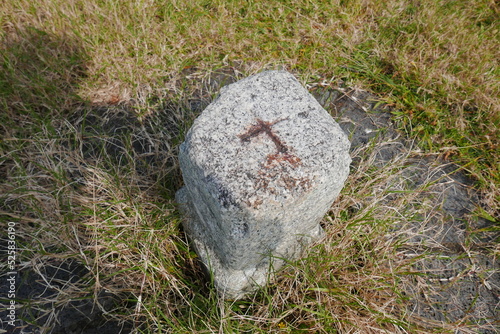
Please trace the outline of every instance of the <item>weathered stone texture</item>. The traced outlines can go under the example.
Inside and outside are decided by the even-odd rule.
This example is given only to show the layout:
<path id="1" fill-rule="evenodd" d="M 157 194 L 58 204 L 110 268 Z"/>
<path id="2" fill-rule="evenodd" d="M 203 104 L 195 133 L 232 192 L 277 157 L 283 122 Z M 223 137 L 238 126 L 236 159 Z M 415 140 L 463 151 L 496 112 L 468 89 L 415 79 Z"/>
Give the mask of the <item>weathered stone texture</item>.
<path id="1" fill-rule="evenodd" d="M 298 258 L 306 246 L 323 234 L 319 223 L 342 188 L 349 171 L 350 158 L 348 152 L 350 144 L 345 134 L 333 119 L 292 75 L 284 71 L 267 71 L 247 78 L 223 88 L 219 96 L 195 121 L 180 148 L 179 158 L 185 185 L 177 194 L 178 203 L 184 204 L 188 215 L 184 227 L 202 261 L 213 274 L 216 287 L 225 298 L 236 299 L 266 283 L 269 276 L 269 267 L 276 271 L 284 263 L 283 259 L 293 260 Z"/>

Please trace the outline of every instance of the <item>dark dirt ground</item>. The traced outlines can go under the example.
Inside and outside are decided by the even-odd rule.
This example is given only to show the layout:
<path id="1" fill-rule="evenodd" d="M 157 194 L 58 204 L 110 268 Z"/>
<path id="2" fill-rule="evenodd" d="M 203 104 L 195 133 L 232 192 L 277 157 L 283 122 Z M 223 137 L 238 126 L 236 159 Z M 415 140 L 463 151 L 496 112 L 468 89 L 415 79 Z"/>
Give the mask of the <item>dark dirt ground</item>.
<path id="1" fill-rule="evenodd" d="M 356 155 L 362 147 L 372 146 L 375 150 L 373 166 L 381 167 L 397 163 L 400 167 L 391 180 L 395 190 L 414 192 L 414 196 L 408 201 L 407 212 L 419 212 L 411 218 L 394 227 L 394 232 L 407 234 L 407 242 L 403 244 L 399 252 L 402 259 L 412 260 L 412 271 L 401 277 L 401 284 L 407 296 L 407 313 L 427 327 L 447 329 L 453 328 L 454 333 L 496 333 L 500 322 L 500 266 L 497 259 L 492 256 L 492 249 L 498 246 L 499 233 L 493 222 L 479 218 L 471 219 L 471 214 L 482 196 L 473 189 L 473 182 L 460 167 L 435 155 L 420 154 L 413 143 L 394 128 L 390 113 L 381 106 L 376 107 L 375 100 L 367 92 L 346 88 L 330 89 L 323 88 L 312 90 L 319 102 L 329 111 L 349 135 L 352 144 L 353 168 L 361 161 Z M 23 268 L 21 264 L 17 271 L 17 299 L 22 308 L 17 312 L 23 326 L 10 333 L 129 333 L 134 325 L 108 319 L 107 313 L 118 307 L 133 308 L 134 303 L 107 293 L 100 293 L 95 299 L 94 292 L 86 288 L 88 281 L 87 270 L 80 264 L 70 259 L 47 259 L 39 257 L 35 271 L 33 266 Z M 131 131 L 141 138 L 140 133 L 149 130 L 138 127 L 132 113 L 125 109 L 110 119 L 106 118 L 106 108 L 100 107 L 87 112 L 97 133 L 106 133 L 110 139 L 109 154 L 119 156 L 124 144 L 120 142 L 119 131 Z M 56 298 L 69 280 L 73 282 L 82 290 L 69 292 L 78 297 L 62 305 Z M 231 82 L 225 72 L 208 81 L 209 90 L 216 91 L 213 87 L 220 87 Z M 200 112 L 206 105 L 205 100 L 194 98 L 187 103 Z M 143 164 L 138 164 L 147 174 L 148 164 L 154 165 L 158 162 L 151 158 Z M 165 127 L 171 127 L 167 108 L 163 110 Z M 387 203 L 400 200 L 399 192 L 395 191 L 394 196 L 386 198 Z M 149 149 L 139 140 L 133 148 L 139 151 Z M 0 292 L 4 304 L 8 288 L 2 284 Z M 92 157 L 92 143 L 88 143 L 87 154 Z M 7 329 L 6 323 L 0 323 L 0 334 Z M 5 320 L 7 311 L 2 308 L 0 319 Z M 5 250 L 6 242 L 2 236 L 1 247 Z M 40 327 L 46 323 L 52 323 L 52 328 Z M 415 207 L 419 203 L 428 203 L 423 207 Z M 458 329 L 461 323 L 465 324 L 463 330 Z M 55 318 L 49 318 L 49 314 L 55 314 Z M 162 160 L 161 153 L 156 159 Z"/>
<path id="2" fill-rule="evenodd" d="M 407 206 L 406 214 L 413 215 L 412 219 L 393 227 L 395 231 L 406 233 L 407 239 L 400 251 L 401 257 L 414 260 L 411 273 L 402 278 L 401 283 L 408 297 L 407 311 L 424 326 L 452 330 L 456 333 L 500 333 L 500 263 L 491 253 L 497 246 L 500 235 L 498 227 L 493 221 L 471 215 L 475 208 L 481 202 L 480 196 L 473 187 L 474 182 L 458 165 L 444 160 L 439 155 L 424 155 L 414 148 L 414 144 L 395 130 L 388 113 L 375 106 L 374 98 L 365 92 L 345 89 L 324 94 L 318 99 L 328 110 L 332 109 L 333 114 L 344 130 L 351 135 L 352 152 L 366 145 L 373 145 L 375 151 L 373 164 L 380 167 L 397 162 L 402 168 L 395 174 L 397 180 L 404 182 L 388 181 L 394 183 L 394 195 L 386 199 L 387 205 L 400 201 L 404 193 L 410 191 L 413 195 Z M 354 158 L 353 167 L 358 162 Z"/>

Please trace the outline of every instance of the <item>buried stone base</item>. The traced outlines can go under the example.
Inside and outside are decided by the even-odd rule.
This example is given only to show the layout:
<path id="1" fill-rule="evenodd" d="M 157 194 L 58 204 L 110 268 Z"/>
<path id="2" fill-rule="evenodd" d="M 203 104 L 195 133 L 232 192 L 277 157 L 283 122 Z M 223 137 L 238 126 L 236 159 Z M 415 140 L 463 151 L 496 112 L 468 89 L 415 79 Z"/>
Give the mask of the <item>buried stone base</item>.
<path id="1" fill-rule="evenodd" d="M 319 223 L 341 190 L 349 171 L 350 158 L 348 153 L 350 145 L 346 135 L 335 121 L 292 75 L 283 71 L 268 71 L 247 78 L 223 88 L 218 98 L 208 106 L 195 121 L 180 148 L 179 159 L 185 185 L 176 195 L 178 203 L 183 204 L 188 217 L 184 221 L 184 228 L 201 260 L 213 276 L 215 287 L 224 298 L 231 299 L 241 298 L 265 284 L 273 271 L 278 270 L 285 262 L 298 259 L 306 247 L 323 234 Z"/>
<path id="2" fill-rule="evenodd" d="M 198 255 L 206 272 L 211 278 L 217 291 L 222 298 L 230 300 L 235 300 L 240 299 L 255 291 L 259 288 L 266 285 L 272 277 L 275 271 L 282 267 L 287 261 L 299 258 L 305 249 L 312 243 L 320 239 L 324 234 L 323 229 L 318 225 L 307 234 L 289 236 L 273 249 L 268 249 L 266 253 L 258 254 L 260 261 L 248 267 L 237 269 L 225 266 L 221 261 L 213 249 L 213 245 L 205 243 L 207 232 L 204 224 L 201 223 L 192 202 L 185 187 L 179 190 L 176 194 L 176 199 L 186 217 L 183 226 L 186 233 L 189 237 L 191 244 Z M 246 249 L 245 245 L 242 245 L 242 251 Z"/>

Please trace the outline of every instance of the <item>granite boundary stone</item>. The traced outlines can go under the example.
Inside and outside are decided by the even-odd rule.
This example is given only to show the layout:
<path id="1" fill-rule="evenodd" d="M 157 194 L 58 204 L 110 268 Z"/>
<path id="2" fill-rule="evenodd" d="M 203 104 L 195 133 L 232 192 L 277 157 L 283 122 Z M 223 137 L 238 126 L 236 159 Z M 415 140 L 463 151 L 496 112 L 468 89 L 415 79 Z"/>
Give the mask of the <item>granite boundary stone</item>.
<path id="1" fill-rule="evenodd" d="M 183 226 L 202 262 L 211 274 L 218 292 L 226 299 L 239 299 L 267 283 L 271 273 L 279 269 L 288 261 L 298 259 L 308 245 L 322 236 L 323 232 L 319 223 L 341 190 L 348 175 L 350 160 L 349 152 L 350 143 L 341 128 L 316 100 L 290 73 L 283 71 L 265 71 L 222 88 L 219 97 L 211 103 L 195 121 L 180 148 L 179 159 L 185 185 L 176 195 L 178 203 L 183 204 L 188 217 L 184 221 Z"/>

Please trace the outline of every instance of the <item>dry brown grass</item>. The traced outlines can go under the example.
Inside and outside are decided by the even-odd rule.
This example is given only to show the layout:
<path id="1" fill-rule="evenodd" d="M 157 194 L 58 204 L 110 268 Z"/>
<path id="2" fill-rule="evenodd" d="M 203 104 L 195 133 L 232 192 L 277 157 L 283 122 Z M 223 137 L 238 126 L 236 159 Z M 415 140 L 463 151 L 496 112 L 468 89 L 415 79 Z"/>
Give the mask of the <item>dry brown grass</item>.
<path id="1" fill-rule="evenodd" d="M 474 331 L 478 324 L 451 321 L 433 323 L 415 318 L 405 307 L 409 297 L 403 293 L 416 284 L 431 291 L 433 283 L 412 274 L 420 260 L 419 249 L 446 249 L 441 239 L 449 218 L 440 212 L 447 184 L 438 167 L 424 172 L 415 165 L 415 158 L 432 154 L 462 162 L 478 184 L 480 205 L 465 219 L 472 224 L 478 216 L 498 221 L 499 193 L 498 146 L 500 114 L 498 3 L 487 0 L 462 2 L 408 1 L 253 2 L 199 1 L 116 1 L 6 0 L 0 6 L 0 222 L 18 221 L 20 269 L 33 270 L 50 281 L 40 268 L 72 257 L 87 267 L 86 285 L 69 281 L 58 293 L 35 303 L 43 323 L 50 327 L 57 315 L 43 306 L 49 301 L 61 305 L 90 293 L 99 304 L 98 293 L 108 290 L 122 300 L 107 317 L 132 321 L 137 331 L 191 332 L 362 333 L 392 333 L 450 331 Z M 289 266 L 276 281 L 250 300 L 231 303 L 220 300 L 205 280 L 193 254 L 178 227 L 180 219 L 173 197 L 181 182 L 175 151 L 194 118 L 212 98 L 227 78 L 216 73 L 222 67 L 237 79 L 267 68 L 284 68 L 293 72 L 308 87 L 362 86 L 379 94 L 378 98 L 392 106 L 395 118 L 410 137 L 418 135 L 418 145 L 408 146 L 390 164 L 375 164 L 377 153 L 388 141 L 374 141 L 352 153 L 357 162 L 341 196 L 324 221 L 327 237 L 302 260 Z M 464 245 L 472 262 L 479 256 L 471 243 Z M 420 184 L 414 185 L 410 173 L 424 173 Z M 498 248 L 489 250 L 498 257 Z"/>

